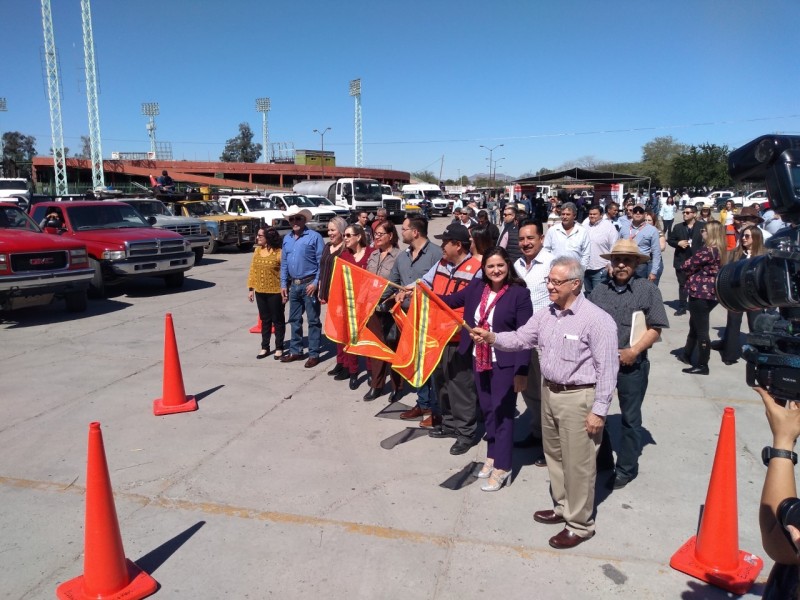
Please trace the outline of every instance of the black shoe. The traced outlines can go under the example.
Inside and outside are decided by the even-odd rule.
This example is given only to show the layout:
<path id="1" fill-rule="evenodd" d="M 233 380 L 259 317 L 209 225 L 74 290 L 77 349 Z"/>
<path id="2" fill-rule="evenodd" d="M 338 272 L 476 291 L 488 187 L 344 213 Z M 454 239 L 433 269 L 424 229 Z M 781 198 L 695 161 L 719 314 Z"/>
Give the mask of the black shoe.
<path id="1" fill-rule="evenodd" d="M 628 477 L 618 474 L 613 478 L 614 479 L 609 480 L 609 487 L 614 490 L 622 489 L 628 485 L 635 477 Z"/>
<path id="2" fill-rule="evenodd" d="M 725 365 L 729 366 L 738 363 L 738 359 L 731 360 L 723 359 L 722 361 Z"/>
<path id="3" fill-rule="evenodd" d="M 371 401 L 382 395 L 383 391 L 382 389 L 379 390 L 374 388 L 370 388 L 370 390 L 364 395 L 363 400 L 366 401 Z"/>
<path id="4" fill-rule="evenodd" d="M 710 345 L 711 349 L 717 351 L 721 351 L 723 348 L 723 340 L 713 340 Z"/>
<path id="5" fill-rule="evenodd" d="M 399 390 L 392 390 L 387 398 L 387 402 L 391 404 L 399 400 L 400 394 Z"/>
<path id="6" fill-rule="evenodd" d="M 687 311 L 683 308 L 680 308 L 674 312 L 674 316 L 683 316 L 685 315 Z"/>
<path id="7" fill-rule="evenodd" d="M 676 355 L 676 357 L 678 361 L 691 366 L 691 362 L 689 358 L 682 352 L 680 352 L 680 353 Z"/>
<path id="8" fill-rule="evenodd" d="M 695 375 L 709 375 L 709 369 L 707 365 L 703 366 L 696 366 L 687 368 L 682 370 L 683 374 L 684 373 Z"/>
<path id="9" fill-rule="evenodd" d="M 534 460 L 534 466 L 539 467 L 546 467 L 547 465 L 545 456 L 540 456 Z"/>
<path id="10" fill-rule="evenodd" d="M 457 435 L 454 429 L 442 427 L 438 427 L 430 430 L 428 432 L 429 437 L 438 439 L 449 438 L 457 438 Z"/>
<path id="11" fill-rule="evenodd" d="M 344 366 L 340 363 L 336 363 L 336 365 L 332 369 L 327 372 L 327 375 L 332 376 L 338 375 L 344 371 Z"/>
<path id="12" fill-rule="evenodd" d="M 349 388 L 352 390 L 356 390 L 358 387 L 358 375 L 351 375 L 350 378 L 349 384 Z"/>
<path id="13" fill-rule="evenodd" d="M 475 445 L 473 441 L 469 440 L 457 440 L 450 449 L 450 455 L 461 455 L 467 452 L 471 447 Z"/>
<path id="14" fill-rule="evenodd" d="M 344 369 L 342 369 L 339 373 L 335 374 L 334 379 L 334 380 L 338 381 L 342 381 L 350 378 L 350 374 Z"/>
<path id="15" fill-rule="evenodd" d="M 534 437 L 531 433 L 527 437 L 521 440 L 513 442 L 513 448 L 526 448 L 539 447 L 543 445 L 541 439 Z"/>

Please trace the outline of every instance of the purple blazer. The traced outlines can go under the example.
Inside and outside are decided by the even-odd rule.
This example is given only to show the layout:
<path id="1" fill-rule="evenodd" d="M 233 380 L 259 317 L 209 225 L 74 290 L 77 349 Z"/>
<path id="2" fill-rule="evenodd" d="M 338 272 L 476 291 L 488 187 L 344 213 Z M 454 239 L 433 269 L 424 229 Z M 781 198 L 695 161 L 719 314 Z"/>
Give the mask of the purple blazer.
<path id="1" fill-rule="evenodd" d="M 493 332 L 515 331 L 529 320 L 533 314 L 532 305 L 528 288 L 521 285 L 511 285 L 495 306 L 491 322 L 491 328 Z M 486 286 L 481 277 L 475 277 L 468 285 L 457 292 L 449 295 L 439 297 L 451 308 L 464 308 L 464 319 L 471 328 L 476 326 L 475 313 L 479 306 L 483 291 Z M 530 361 L 530 350 L 511 352 L 495 350 L 496 359 L 499 366 L 504 367 L 515 367 L 515 375 L 527 375 Z M 460 354 L 472 353 L 473 340 L 465 332 L 461 335 L 458 350 Z"/>

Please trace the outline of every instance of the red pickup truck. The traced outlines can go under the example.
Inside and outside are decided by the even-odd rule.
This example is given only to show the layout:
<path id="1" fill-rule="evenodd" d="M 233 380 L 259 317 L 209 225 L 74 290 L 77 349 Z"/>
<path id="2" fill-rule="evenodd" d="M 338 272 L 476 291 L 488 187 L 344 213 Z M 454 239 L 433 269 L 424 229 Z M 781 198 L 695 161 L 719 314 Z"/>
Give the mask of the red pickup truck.
<path id="1" fill-rule="evenodd" d="M 133 278 L 146 277 L 162 277 L 167 286 L 177 288 L 183 285 L 185 272 L 194 265 L 195 256 L 188 241 L 178 233 L 153 227 L 132 207 L 124 202 L 107 201 L 94 201 L 43 202 L 35 204 L 30 209 L 32 218 L 44 227 L 45 231 L 56 236 L 81 242 L 86 245 L 89 256 L 89 263 L 94 272 L 89 292 L 97 296 L 104 297 L 107 287 L 121 284 Z M 48 220 L 48 215 L 55 215 L 55 220 Z"/>
<path id="2" fill-rule="evenodd" d="M 86 246 L 78 242 L 46 235 L 16 204 L 0 203 L 0 310 L 10 310 L 23 307 L 48 304 L 55 298 L 64 298 L 68 311 L 77 312 L 87 310 L 87 289 L 94 273 L 88 262 Z"/>

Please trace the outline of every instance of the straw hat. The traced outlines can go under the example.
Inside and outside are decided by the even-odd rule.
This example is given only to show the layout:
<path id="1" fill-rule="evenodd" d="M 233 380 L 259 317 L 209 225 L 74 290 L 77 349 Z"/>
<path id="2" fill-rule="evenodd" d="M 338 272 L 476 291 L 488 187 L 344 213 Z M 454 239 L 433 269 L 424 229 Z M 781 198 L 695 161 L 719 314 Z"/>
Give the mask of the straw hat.
<path id="1" fill-rule="evenodd" d="M 615 256 L 632 256 L 637 258 L 640 264 L 642 264 L 650 261 L 650 257 L 640 252 L 636 243 L 631 240 L 621 239 L 614 244 L 610 253 L 600 255 L 601 258 L 610 260 Z"/>

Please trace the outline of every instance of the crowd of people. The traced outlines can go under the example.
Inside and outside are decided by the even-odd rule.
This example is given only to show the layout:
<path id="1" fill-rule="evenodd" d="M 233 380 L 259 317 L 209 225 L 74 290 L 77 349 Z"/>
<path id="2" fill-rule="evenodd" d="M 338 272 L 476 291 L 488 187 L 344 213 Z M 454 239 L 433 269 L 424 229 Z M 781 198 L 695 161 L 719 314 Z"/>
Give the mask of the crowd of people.
<path id="1" fill-rule="evenodd" d="M 503 202 L 498 226 L 487 211 L 458 205 L 438 244 L 429 239 L 428 221 L 419 215 L 406 218 L 399 229 L 383 215 L 350 223 L 337 216 L 328 224 L 328 242 L 305 226 L 311 215 L 295 206 L 287 216 L 293 230 L 281 240 L 273 228 L 260 229 L 248 279 L 249 300 L 257 302 L 262 326 L 261 359 L 268 355 L 273 335 L 276 358 L 285 363 L 305 359 L 306 369 L 318 365 L 322 340 L 320 304 L 327 302 L 335 257 L 382 276 L 392 283 L 367 325 L 391 348 L 397 343 L 398 329 L 389 311 L 397 303 L 406 310 L 414 285 L 426 285 L 461 317 L 467 325 L 446 344 L 434 373 L 421 387 L 411 389 L 386 361 L 359 358 L 337 343 L 335 364 L 327 374 L 357 390 L 363 362 L 368 376 L 364 401 L 371 401 L 387 393 L 390 404 L 410 394 L 413 400 L 399 418 L 418 422 L 433 439 L 451 438 L 450 454 L 460 455 L 486 440 L 486 460 L 476 474 L 484 491 L 495 492 L 511 484 L 513 448 L 533 449 L 534 465 L 548 469 L 553 506 L 534 512 L 536 522 L 564 527 L 548 541 L 556 549 L 571 548 L 594 536 L 594 496 L 599 456 L 611 457 L 600 468 L 613 467 L 608 486 L 621 490 L 637 477 L 642 444 L 642 409 L 650 372 L 648 351 L 669 324 L 659 285 L 664 269 L 662 255 L 668 245 L 674 249 L 673 265 L 680 290 L 675 316 L 690 315 L 686 345 L 677 354 L 689 375 L 708 375 L 710 350 L 719 348 L 727 365 L 739 359 L 738 338 L 743 315 L 730 312 L 725 336 L 715 344 L 710 340 L 709 315 L 717 304 L 714 277 L 725 262 L 755 256 L 764 250 L 763 220 L 756 209 L 729 210 L 717 220 L 687 204 L 680 210 L 683 220 L 675 225 L 678 202 L 671 198 L 657 211 L 631 200 L 622 207 L 611 201 L 580 208 L 573 202 L 553 203 L 558 220 L 548 227 L 511 202 Z M 611 441 L 604 423 L 616 389 L 622 422 L 620 440 Z M 527 406 L 524 438 L 514 441 L 514 420 L 518 393 Z M 284 305 L 288 303 L 291 335 L 288 350 L 284 345 Z M 303 313 L 307 319 L 308 354 L 303 353 Z M 735 243 L 730 250 L 726 220 L 730 221 Z"/>

